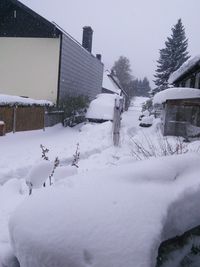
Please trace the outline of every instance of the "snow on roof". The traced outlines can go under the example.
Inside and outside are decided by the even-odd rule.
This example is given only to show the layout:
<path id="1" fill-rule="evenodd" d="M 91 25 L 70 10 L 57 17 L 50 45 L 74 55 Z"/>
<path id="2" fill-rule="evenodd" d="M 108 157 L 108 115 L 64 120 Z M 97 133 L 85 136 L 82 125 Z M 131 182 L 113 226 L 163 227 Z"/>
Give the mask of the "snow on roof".
<path id="1" fill-rule="evenodd" d="M 179 78 L 192 68 L 199 62 L 200 62 L 200 55 L 199 55 L 195 57 L 191 59 L 190 59 L 183 64 L 179 69 L 170 75 L 169 79 L 169 83 L 171 84 L 173 83 Z"/>
<path id="2" fill-rule="evenodd" d="M 22 97 L 18 96 L 8 95 L 0 94 L 0 105 L 21 105 L 26 106 L 33 105 L 46 106 L 44 105 L 51 106 L 54 104 L 52 102 L 45 100 L 37 100 L 26 97 Z"/>
<path id="3" fill-rule="evenodd" d="M 162 91 L 156 94 L 153 99 L 153 104 L 161 104 L 167 101 L 167 100 L 182 99 L 199 98 L 200 98 L 200 89 L 187 88 L 181 87 L 177 87 L 179 88 L 170 88 Z"/>
<path id="4" fill-rule="evenodd" d="M 103 80 L 103 88 L 104 88 L 113 92 L 117 94 L 120 94 L 121 91 L 117 85 L 111 78 L 110 76 L 109 78 L 110 73 L 109 71 L 105 71 L 104 73 Z"/>

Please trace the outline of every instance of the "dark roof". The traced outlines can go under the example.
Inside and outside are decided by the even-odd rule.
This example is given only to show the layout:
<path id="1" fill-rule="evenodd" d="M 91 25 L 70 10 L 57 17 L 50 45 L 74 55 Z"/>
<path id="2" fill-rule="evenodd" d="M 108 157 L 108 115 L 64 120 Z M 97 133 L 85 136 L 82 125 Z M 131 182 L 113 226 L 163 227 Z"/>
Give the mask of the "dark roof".
<path id="1" fill-rule="evenodd" d="M 24 10 L 34 17 L 38 19 L 44 23 L 48 26 L 54 26 L 53 23 L 52 23 L 45 18 L 34 11 L 30 8 L 19 1 L 17 0 L 8 0 L 11 2 Z"/>
<path id="2" fill-rule="evenodd" d="M 0 0 L 0 37 L 47 37 L 54 38 L 59 37 L 61 31 L 52 23 L 25 5 L 20 2 L 16 0 Z"/>

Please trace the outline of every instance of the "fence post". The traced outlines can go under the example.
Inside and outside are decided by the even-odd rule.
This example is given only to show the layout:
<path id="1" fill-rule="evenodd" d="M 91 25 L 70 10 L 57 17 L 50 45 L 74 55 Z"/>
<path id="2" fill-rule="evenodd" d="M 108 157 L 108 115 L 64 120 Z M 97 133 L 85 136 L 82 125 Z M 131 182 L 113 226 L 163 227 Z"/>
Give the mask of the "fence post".
<path id="1" fill-rule="evenodd" d="M 120 137 L 120 133 L 121 117 L 121 104 L 122 104 L 121 100 L 117 99 L 115 99 L 114 111 L 113 122 L 113 142 L 114 146 L 119 146 Z"/>
<path id="2" fill-rule="evenodd" d="M 16 112 L 17 106 L 14 106 L 13 111 L 13 133 L 17 132 L 16 131 Z"/>

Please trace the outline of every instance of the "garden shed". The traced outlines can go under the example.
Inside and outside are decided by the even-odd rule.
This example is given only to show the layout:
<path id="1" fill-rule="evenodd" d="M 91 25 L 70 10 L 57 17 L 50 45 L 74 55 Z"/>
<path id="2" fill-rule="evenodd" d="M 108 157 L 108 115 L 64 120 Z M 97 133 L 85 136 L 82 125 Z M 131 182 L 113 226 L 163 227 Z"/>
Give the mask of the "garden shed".
<path id="1" fill-rule="evenodd" d="M 5 95 L 0 95 L 0 121 L 4 122 L 5 124 L 5 131 L 8 132 L 13 132 L 33 130 L 42 129 L 44 128 L 45 118 L 45 108 L 52 105 L 53 104 L 49 101 L 41 100 L 34 100 L 34 99 L 15 96 Z"/>
<path id="2" fill-rule="evenodd" d="M 158 105 L 162 105 L 162 111 L 161 116 L 163 135 L 181 136 L 186 138 L 193 137 L 200 137 L 200 90 L 196 89 L 188 88 L 182 88 L 173 88 L 167 89 L 158 93 L 154 97 L 153 102 L 154 106 Z"/>

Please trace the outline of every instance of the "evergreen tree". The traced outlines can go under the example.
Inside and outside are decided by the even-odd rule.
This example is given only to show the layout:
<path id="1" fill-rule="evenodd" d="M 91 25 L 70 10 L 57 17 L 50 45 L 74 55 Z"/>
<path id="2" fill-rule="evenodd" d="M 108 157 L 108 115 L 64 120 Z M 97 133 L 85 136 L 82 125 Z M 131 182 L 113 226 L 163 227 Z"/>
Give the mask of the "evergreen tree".
<path id="1" fill-rule="evenodd" d="M 142 89 L 141 96 L 145 96 L 148 97 L 149 95 L 150 90 L 151 92 L 151 86 L 150 88 L 149 79 L 148 81 L 147 77 L 144 77 L 143 81 L 142 82 Z"/>
<path id="2" fill-rule="evenodd" d="M 160 52 L 160 56 L 158 61 L 156 62 L 158 63 L 156 73 L 154 76 L 156 78 L 155 81 L 154 81 L 157 87 L 153 91 L 154 95 L 157 92 L 165 89 L 168 88 L 168 80 L 171 74 L 178 69 L 179 69 L 182 64 L 189 59 L 188 50 L 187 52 L 188 43 L 188 39 L 186 39 L 185 30 L 185 29 L 182 23 L 181 19 L 179 19 L 176 25 L 173 26 L 171 36 L 167 38 L 167 40 L 165 43 L 165 48 L 161 49 Z"/>
<path id="3" fill-rule="evenodd" d="M 121 57 L 115 62 L 113 68 L 112 66 L 112 71 L 113 71 L 118 79 L 119 79 L 120 83 L 126 92 L 129 93 L 130 87 L 130 83 L 132 80 L 131 67 L 129 59 L 123 56 L 119 56 Z"/>
<path id="4" fill-rule="evenodd" d="M 132 92 L 133 92 L 135 96 L 149 96 L 149 93 L 151 89 L 149 82 L 149 80 L 145 77 L 143 80 L 139 79 L 141 80 L 136 79 L 132 81 L 131 86 L 132 84 Z"/>

